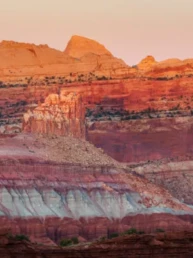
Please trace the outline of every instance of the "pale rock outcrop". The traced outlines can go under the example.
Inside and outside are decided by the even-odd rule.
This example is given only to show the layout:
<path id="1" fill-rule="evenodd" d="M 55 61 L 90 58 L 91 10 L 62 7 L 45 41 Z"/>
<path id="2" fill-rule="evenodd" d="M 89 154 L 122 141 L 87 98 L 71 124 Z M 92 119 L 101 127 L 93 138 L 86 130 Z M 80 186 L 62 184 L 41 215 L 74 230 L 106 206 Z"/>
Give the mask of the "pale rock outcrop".
<path id="1" fill-rule="evenodd" d="M 51 94 L 46 98 L 45 102 L 36 108 L 32 111 L 28 110 L 28 112 L 24 114 L 24 121 L 23 125 L 24 131 L 31 132 L 53 135 L 53 134 L 57 135 L 72 136 L 80 138 L 85 138 L 85 109 L 82 100 L 81 96 L 76 93 L 77 92 L 65 93 L 64 92 L 61 94 Z"/>

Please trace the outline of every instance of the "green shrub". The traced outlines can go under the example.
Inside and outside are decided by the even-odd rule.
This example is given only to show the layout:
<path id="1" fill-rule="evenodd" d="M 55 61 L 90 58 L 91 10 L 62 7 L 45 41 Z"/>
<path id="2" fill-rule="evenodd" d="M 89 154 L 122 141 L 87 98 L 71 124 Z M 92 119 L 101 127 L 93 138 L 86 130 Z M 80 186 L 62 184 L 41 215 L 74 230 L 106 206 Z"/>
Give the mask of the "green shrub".
<path id="1" fill-rule="evenodd" d="M 60 242 L 60 246 L 63 246 L 61 247 L 66 246 L 72 245 L 72 240 L 70 239 L 62 239 Z"/>
<path id="2" fill-rule="evenodd" d="M 73 237 L 70 239 L 62 239 L 60 242 L 60 246 L 64 247 L 65 246 L 69 246 L 74 244 L 74 245 L 79 243 L 79 241 L 77 237 Z"/>
<path id="3" fill-rule="evenodd" d="M 13 235 L 12 234 L 8 236 L 8 238 L 18 241 L 26 241 L 30 242 L 29 237 L 23 234 Z"/>
<path id="4" fill-rule="evenodd" d="M 72 237 L 71 239 L 73 243 L 74 244 L 78 244 L 79 242 L 78 238 L 76 237 Z"/>
<path id="5" fill-rule="evenodd" d="M 130 228 L 129 230 L 125 231 L 125 234 L 129 234 L 127 235 L 133 234 L 137 234 L 137 230 L 134 228 Z"/>
<path id="6" fill-rule="evenodd" d="M 165 230 L 160 228 L 158 228 L 157 227 L 156 232 L 165 232 Z"/>
<path id="7" fill-rule="evenodd" d="M 30 241 L 28 236 L 24 235 L 20 234 L 22 235 L 17 235 L 15 236 L 15 240 L 20 241 L 25 241 L 23 240 L 27 241 Z"/>
<path id="8" fill-rule="evenodd" d="M 115 232 L 109 235 L 109 237 L 110 239 L 118 237 L 119 235 L 119 234 Z"/>
<path id="9" fill-rule="evenodd" d="M 142 235 L 140 234 L 145 234 L 145 232 L 143 231 L 138 231 L 137 234 Z"/>
<path id="10" fill-rule="evenodd" d="M 105 241 L 107 239 L 104 235 L 103 237 L 100 237 L 99 241 Z"/>

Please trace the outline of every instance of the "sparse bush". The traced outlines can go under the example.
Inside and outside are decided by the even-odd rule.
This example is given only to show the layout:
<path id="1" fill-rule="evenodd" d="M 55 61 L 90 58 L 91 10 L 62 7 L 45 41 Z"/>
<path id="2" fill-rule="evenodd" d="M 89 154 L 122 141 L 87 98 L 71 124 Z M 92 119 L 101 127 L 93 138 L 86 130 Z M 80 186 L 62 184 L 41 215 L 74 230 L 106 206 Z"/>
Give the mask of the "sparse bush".
<path id="1" fill-rule="evenodd" d="M 98 77 L 100 76 L 96 76 L 96 79 L 99 80 L 108 80 L 108 77 L 104 76 Z"/>
<path id="2" fill-rule="evenodd" d="M 174 111 L 180 109 L 180 104 L 179 104 L 175 106 L 170 109 L 170 111 Z"/>
<path id="3" fill-rule="evenodd" d="M 116 232 L 113 233 L 112 232 L 109 236 L 109 239 L 115 238 L 119 236 L 120 235 Z"/>
<path id="4" fill-rule="evenodd" d="M 76 237 L 72 237 L 71 239 L 73 243 L 74 244 L 78 244 L 79 242 L 78 238 Z"/>
<path id="5" fill-rule="evenodd" d="M 60 242 L 60 246 L 64 247 L 65 246 L 69 246 L 74 244 L 75 245 L 79 243 L 79 241 L 77 237 L 73 237 L 70 239 L 62 239 Z"/>
<path id="6" fill-rule="evenodd" d="M 140 234 L 145 234 L 145 232 L 143 231 L 138 231 L 137 234 L 142 235 Z"/>
<path id="7" fill-rule="evenodd" d="M 167 77 L 157 77 L 156 80 L 166 81 L 170 79 Z"/>
<path id="8" fill-rule="evenodd" d="M 17 235 L 15 236 L 15 240 L 20 241 L 28 241 L 29 242 L 30 241 L 28 236 L 21 234 L 22 235 Z"/>
<path id="9" fill-rule="evenodd" d="M 165 232 L 165 230 L 160 228 L 158 228 L 155 230 L 157 233 L 161 232 Z"/>
<path id="10" fill-rule="evenodd" d="M 131 235 L 132 234 L 137 234 L 137 230 L 134 228 L 130 228 L 129 230 L 125 231 L 125 234 Z"/>
<path id="11" fill-rule="evenodd" d="M 103 237 L 100 237 L 99 241 L 105 241 L 107 239 L 104 235 Z"/>
<path id="12" fill-rule="evenodd" d="M 11 239 L 18 241 L 26 241 L 30 242 L 29 237 L 23 234 L 19 234 L 17 235 L 9 235 L 8 238 Z"/>
<path id="13" fill-rule="evenodd" d="M 62 239 L 60 242 L 60 246 L 63 246 L 61 247 L 72 245 L 72 240 L 70 239 Z"/>

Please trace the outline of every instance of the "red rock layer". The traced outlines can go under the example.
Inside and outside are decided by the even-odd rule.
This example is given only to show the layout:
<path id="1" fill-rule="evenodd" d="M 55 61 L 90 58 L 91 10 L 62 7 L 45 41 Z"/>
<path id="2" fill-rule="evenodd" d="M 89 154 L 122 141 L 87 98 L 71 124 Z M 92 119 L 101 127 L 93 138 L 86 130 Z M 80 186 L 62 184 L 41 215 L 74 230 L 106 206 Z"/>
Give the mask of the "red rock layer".
<path id="1" fill-rule="evenodd" d="M 97 146 L 105 148 L 108 154 L 121 161 L 135 161 L 161 158 L 166 156 L 181 155 L 192 150 L 191 127 L 191 111 L 193 107 L 192 95 L 193 97 L 192 78 L 184 77 L 178 79 L 166 81 L 148 80 L 133 79 L 133 80 L 96 81 L 91 83 L 74 83 L 63 85 L 41 86 L 28 86 L 27 88 L 17 87 L 12 89 L 6 88 L 0 89 L 1 95 L 0 100 L 1 124 L 0 128 L 1 132 L 18 132 L 21 128 L 21 124 L 24 112 L 29 109 L 33 110 L 36 106 L 38 102 L 43 101 L 51 93 L 57 93 L 61 90 L 61 94 L 76 93 L 81 95 L 85 107 L 91 109 L 97 106 L 111 110 L 113 109 L 140 112 L 149 108 L 157 110 L 173 110 L 174 114 L 180 110 L 181 114 L 176 114 L 179 118 L 167 118 L 167 112 L 162 119 L 162 113 L 159 114 L 160 118 L 147 120 L 142 118 L 141 120 L 123 122 L 97 123 L 93 125 L 89 124 L 88 139 Z M 144 123 L 147 128 L 140 131 L 138 127 L 143 127 Z M 132 129 L 130 125 L 135 125 L 135 129 Z M 167 140 L 159 141 L 159 138 L 164 140 L 166 136 Z M 185 115 L 190 118 L 182 118 Z M 182 141 L 178 141 L 181 136 Z"/>
<path id="2" fill-rule="evenodd" d="M 192 239 L 192 233 L 184 232 L 173 233 L 172 232 L 162 233 L 148 234 L 124 236 L 119 237 L 109 240 L 99 240 L 93 243 L 89 244 L 84 244 L 81 246 L 76 246 L 68 248 L 61 248 L 57 247 L 45 246 L 34 244 L 24 241 L 16 241 L 8 238 L 5 234 L 0 236 L 0 250 L 2 258 L 10 258 L 14 257 L 21 258 L 25 256 L 32 258 L 57 258 L 61 257 L 72 258 L 91 258 L 89 257 L 98 258 L 105 258 L 116 257 L 123 258 L 128 257 L 133 258 L 142 257 L 163 258 L 161 257 L 169 258 L 173 257 L 184 258 L 188 258 L 192 257 L 193 248 Z"/>
<path id="3" fill-rule="evenodd" d="M 96 239 L 102 237 L 108 237 L 114 233 L 121 233 L 131 228 L 135 228 L 139 231 L 142 231 L 146 233 L 152 233 L 159 229 L 166 231 L 176 232 L 181 231 L 186 231 L 193 232 L 193 225 L 189 219 L 179 217 L 169 214 L 158 214 L 146 215 L 140 214 L 138 215 L 128 216 L 122 219 L 114 219 L 110 220 L 110 219 L 104 217 L 98 218 L 81 218 L 78 220 L 76 220 L 69 218 L 48 217 L 44 219 L 38 218 L 27 218 L 29 219 L 19 218 L 11 219 L 4 217 L 0 217 L 1 230 L 9 232 L 13 235 L 22 234 L 26 235 L 30 238 L 32 242 L 36 242 L 43 243 L 47 245 L 55 243 L 59 243 L 62 238 L 79 237 L 83 239 L 90 240 Z"/>
<path id="4" fill-rule="evenodd" d="M 184 204 L 173 198 L 168 192 L 161 188 L 154 185 L 144 178 L 113 163 L 90 165 L 66 163 L 64 158 L 61 162 L 53 161 L 53 157 L 50 157 L 51 149 L 46 147 L 52 140 L 56 146 L 54 151 L 58 157 L 65 151 L 57 145 L 62 145 L 62 137 L 59 143 L 50 138 L 46 141 L 41 142 L 41 138 L 33 138 L 33 135 L 18 135 L 20 136 L 10 138 L 1 138 L 0 153 L 0 224 L 8 228 L 15 234 L 25 234 L 41 242 L 56 241 L 63 237 L 74 236 L 80 236 L 85 239 L 91 239 L 112 233 L 116 231 L 121 232 L 128 228 L 133 227 L 150 232 L 161 226 L 166 230 L 171 230 L 188 228 L 193 231 L 192 224 L 170 214 L 159 214 L 167 212 L 179 214 L 192 213 L 192 209 Z M 78 146 L 79 155 L 83 155 L 80 146 Z M 151 216 L 147 214 L 157 212 Z M 87 153 L 88 149 L 83 150 Z M 142 214 L 135 216 L 136 213 Z"/>
<path id="5" fill-rule="evenodd" d="M 87 133 L 87 139 L 96 146 L 104 149 L 107 154 L 116 159 L 122 162 L 136 162 L 154 160 L 171 157 L 183 156 L 192 153 L 193 149 L 193 143 L 192 139 L 193 129 L 193 117 L 189 116 L 187 117 L 161 118 L 132 120 L 128 121 L 100 122 L 94 122 L 88 126 Z"/>

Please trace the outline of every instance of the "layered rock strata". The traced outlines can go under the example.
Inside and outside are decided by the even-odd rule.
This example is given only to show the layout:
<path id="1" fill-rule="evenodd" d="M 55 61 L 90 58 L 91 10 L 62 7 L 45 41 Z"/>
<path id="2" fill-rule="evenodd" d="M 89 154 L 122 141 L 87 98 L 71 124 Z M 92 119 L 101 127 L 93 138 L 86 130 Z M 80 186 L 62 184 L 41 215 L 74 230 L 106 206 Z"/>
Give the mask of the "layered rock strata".
<path id="1" fill-rule="evenodd" d="M 120 232 L 128 228 L 132 225 L 140 228 L 144 228 L 148 231 L 155 230 L 164 219 L 166 221 L 162 226 L 167 229 L 172 228 L 175 230 L 177 226 L 183 228 L 187 227 L 192 228 L 191 224 L 176 218 L 169 214 L 191 214 L 193 210 L 176 199 L 171 197 L 169 193 L 163 189 L 154 185 L 147 180 L 126 170 L 123 165 L 117 163 L 85 141 L 67 138 L 63 144 L 63 137 L 57 138 L 50 137 L 49 139 L 31 135 L 26 134 L 8 138 L 1 138 L 0 157 L 0 224 L 4 224 L 14 233 L 24 233 L 28 235 L 33 239 L 46 242 L 50 239 L 55 242 L 59 241 L 62 237 L 73 236 L 80 236 L 86 239 L 92 239 L 103 235 L 107 235 L 115 230 Z M 146 228 L 147 224 L 144 217 L 144 223 L 139 225 L 139 221 L 143 221 L 142 219 L 137 220 L 136 214 L 147 215 L 153 213 L 169 213 L 163 217 L 158 216 L 155 223 Z M 72 157 L 70 149 L 74 148 Z"/>
<path id="2" fill-rule="evenodd" d="M 120 59 L 113 57 L 113 55 L 101 45 L 97 42 L 80 36 L 73 36 L 69 42 L 64 52 L 54 49 L 48 47 L 48 45 L 38 45 L 26 43 L 20 43 L 12 41 L 2 41 L 0 44 L 0 76 L 1 80 L 12 81 L 19 79 L 24 82 L 27 75 L 28 79 L 31 77 L 41 78 L 44 76 L 51 76 L 55 75 L 68 77 L 72 72 L 73 75 L 88 74 L 91 72 L 96 72 L 96 75 L 109 76 L 117 77 L 129 74 L 129 67 Z"/>
<path id="3" fill-rule="evenodd" d="M 160 160 L 143 164 L 136 165 L 133 169 L 135 172 L 147 178 L 152 182 L 166 189 L 176 198 L 187 204 L 191 205 L 193 204 L 192 197 L 193 199 L 192 183 L 193 185 L 192 176 L 192 169 L 193 167 L 192 156 L 186 156 L 177 158 L 172 160 L 170 159 Z"/>

